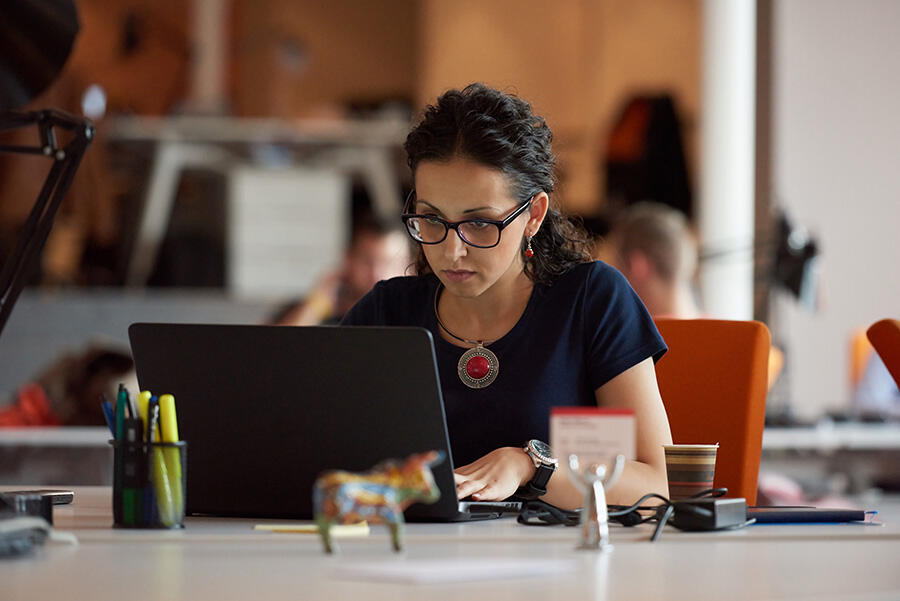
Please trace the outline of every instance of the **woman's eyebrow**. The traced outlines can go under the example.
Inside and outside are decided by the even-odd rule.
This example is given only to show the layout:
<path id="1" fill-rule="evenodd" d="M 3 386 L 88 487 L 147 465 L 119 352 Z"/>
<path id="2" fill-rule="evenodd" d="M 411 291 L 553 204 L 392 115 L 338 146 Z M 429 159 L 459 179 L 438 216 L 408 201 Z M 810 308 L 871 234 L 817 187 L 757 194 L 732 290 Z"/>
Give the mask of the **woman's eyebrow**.
<path id="1" fill-rule="evenodd" d="M 497 208 L 490 206 L 485 206 L 483 207 L 479 207 L 465 210 L 462 214 L 467 214 L 475 212 L 484 211 L 491 211 L 498 212 Z"/>
<path id="2" fill-rule="evenodd" d="M 489 206 L 485 206 L 483 207 L 478 207 L 464 210 L 462 213 L 463 215 L 481 211 L 492 211 L 496 212 L 498 211 L 495 207 Z M 426 205 L 434 211 L 441 215 L 445 214 L 437 207 L 425 200 L 417 199 L 417 203 L 421 203 L 422 205 Z"/>
<path id="3" fill-rule="evenodd" d="M 429 208 L 431 209 L 438 214 L 443 216 L 444 215 L 442 211 L 437 207 L 428 202 L 428 201 L 417 198 L 416 203 L 417 201 L 417 204 L 425 205 Z"/>

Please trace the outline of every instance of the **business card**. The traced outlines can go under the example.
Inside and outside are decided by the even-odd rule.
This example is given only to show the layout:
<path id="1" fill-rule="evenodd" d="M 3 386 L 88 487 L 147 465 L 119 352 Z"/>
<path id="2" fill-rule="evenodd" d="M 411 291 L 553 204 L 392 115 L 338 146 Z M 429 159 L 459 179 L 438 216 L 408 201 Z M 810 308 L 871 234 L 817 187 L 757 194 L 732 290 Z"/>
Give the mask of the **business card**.
<path id="1" fill-rule="evenodd" d="M 634 412 L 630 409 L 619 409 L 592 407 L 552 407 L 550 417 L 550 445 L 561 465 L 568 465 L 568 458 L 571 453 L 577 455 L 582 469 L 592 463 L 612 465 L 616 456 L 622 454 L 626 460 L 634 459 L 636 452 L 636 436 Z"/>

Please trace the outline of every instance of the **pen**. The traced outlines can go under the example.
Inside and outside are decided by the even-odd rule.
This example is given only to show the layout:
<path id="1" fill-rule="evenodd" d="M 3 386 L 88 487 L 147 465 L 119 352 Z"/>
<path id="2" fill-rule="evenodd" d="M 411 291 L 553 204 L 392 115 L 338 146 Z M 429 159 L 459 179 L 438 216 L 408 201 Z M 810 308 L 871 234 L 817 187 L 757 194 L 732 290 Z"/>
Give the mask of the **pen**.
<path id="1" fill-rule="evenodd" d="M 173 518 L 183 514 L 184 509 L 182 485 L 182 475 L 180 455 L 180 450 L 177 446 L 164 449 L 165 461 L 168 473 L 168 479 L 172 497 Z M 174 395 L 164 394 L 159 397 L 160 417 L 160 428 L 163 441 L 170 443 L 179 442 Z"/>
<path id="2" fill-rule="evenodd" d="M 101 408 L 106 422 L 113 438 L 116 436 L 115 414 L 111 405 L 103 393 L 100 394 Z"/>
<path id="3" fill-rule="evenodd" d="M 152 459 L 152 451 L 148 444 L 141 447 L 141 497 L 142 515 L 141 523 L 146 526 L 153 525 L 153 491 L 151 483 L 151 472 L 150 467 Z M 140 434 L 140 439 L 149 443 L 149 434 L 148 403 L 151 394 L 147 391 L 142 391 L 137 395 L 136 404 L 137 413 L 142 423 Z M 135 403 L 134 398 L 131 403 Z"/>
<path id="4" fill-rule="evenodd" d="M 124 385 L 120 383 L 118 389 L 116 401 L 114 438 L 116 442 L 115 450 L 114 469 L 114 522 L 119 523 L 124 523 L 123 509 L 124 485 L 124 475 L 126 452 L 126 448 L 123 437 L 124 431 L 124 423 L 126 410 L 125 391 Z"/>
<path id="5" fill-rule="evenodd" d="M 139 414 L 138 409 L 134 401 L 131 397 L 129 390 L 125 386 L 125 397 L 126 403 L 130 413 L 130 418 L 138 418 Z"/>
<path id="6" fill-rule="evenodd" d="M 148 410 L 147 408 L 148 417 L 146 424 L 146 431 L 145 440 L 148 442 L 155 442 L 159 440 L 158 431 L 158 420 L 159 414 L 158 397 L 154 396 L 153 397 L 149 391 L 145 391 L 141 393 L 141 396 L 146 395 Z M 150 417 L 153 412 L 155 406 L 155 415 L 153 419 Z"/>
<path id="7" fill-rule="evenodd" d="M 161 448 L 151 445 L 152 450 L 153 478 L 154 489 L 156 494 L 156 503 L 160 523 L 169 526 L 176 524 L 173 508 L 173 501 L 168 472 Z M 158 422 L 160 408 L 157 400 L 155 396 L 149 401 L 148 416 L 149 420 L 148 427 L 148 442 L 153 443 L 157 442 Z"/>
<path id="8" fill-rule="evenodd" d="M 122 516 L 124 525 L 138 525 L 138 517 L 142 515 L 140 490 L 142 486 L 141 469 L 142 445 L 142 423 L 139 418 L 129 418 L 124 420 L 123 426 L 124 430 L 124 443 L 125 447 L 122 498 Z"/>
<path id="9" fill-rule="evenodd" d="M 116 427 L 115 436 L 116 440 L 122 440 L 123 434 L 124 419 L 126 418 L 127 392 L 123 384 L 120 383 L 118 389 L 116 410 L 115 414 L 116 422 Z"/>
<path id="10" fill-rule="evenodd" d="M 148 391 L 141 391 L 137 397 L 137 408 L 138 414 L 143 423 L 147 433 L 146 436 L 143 431 L 142 433 L 143 440 L 150 443 L 149 434 L 148 404 L 152 394 Z"/>

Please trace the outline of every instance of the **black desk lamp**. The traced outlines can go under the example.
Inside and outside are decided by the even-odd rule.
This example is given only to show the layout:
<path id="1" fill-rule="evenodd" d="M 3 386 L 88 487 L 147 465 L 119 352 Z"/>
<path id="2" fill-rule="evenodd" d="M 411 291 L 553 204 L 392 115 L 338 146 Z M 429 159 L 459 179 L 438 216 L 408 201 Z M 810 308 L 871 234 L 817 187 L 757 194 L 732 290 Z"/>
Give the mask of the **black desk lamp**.
<path id="1" fill-rule="evenodd" d="M 23 112 L 16 111 L 48 86 L 65 63 L 79 29 L 77 13 L 72 0 L 19 0 L 6 3 L 0 14 L 0 136 L 7 132 L 32 127 L 37 129 L 38 141 L 36 145 L 12 145 L 0 143 L 0 153 L 30 154 L 43 156 L 52 161 L 52 165 L 12 253 L 7 259 L 0 273 L 0 335 L 24 285 L 26 273 L 43 247 L 60 204 L 67 192 L 82 158 L 94 135 L 94 127 L 89 120 L 53 109 Z M 63 133 L 64 141 L 58 138 L 58 133 Z"/>

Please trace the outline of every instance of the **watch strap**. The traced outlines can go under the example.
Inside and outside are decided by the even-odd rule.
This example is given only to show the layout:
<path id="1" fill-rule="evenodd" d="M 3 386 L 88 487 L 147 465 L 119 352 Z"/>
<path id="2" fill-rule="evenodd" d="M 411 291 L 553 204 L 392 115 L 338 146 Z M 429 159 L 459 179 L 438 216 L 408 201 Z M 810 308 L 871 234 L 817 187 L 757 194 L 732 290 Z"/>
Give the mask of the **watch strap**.
<path id="1" fill-rule="evenodd" d="M 531 481 L 517 490 L 515 495 L 526 500 L 533 500 L 547 493 L 547 485 L 551 476 L 555 470 L 554 466 L 542 464 L 537 468 Z"/>

